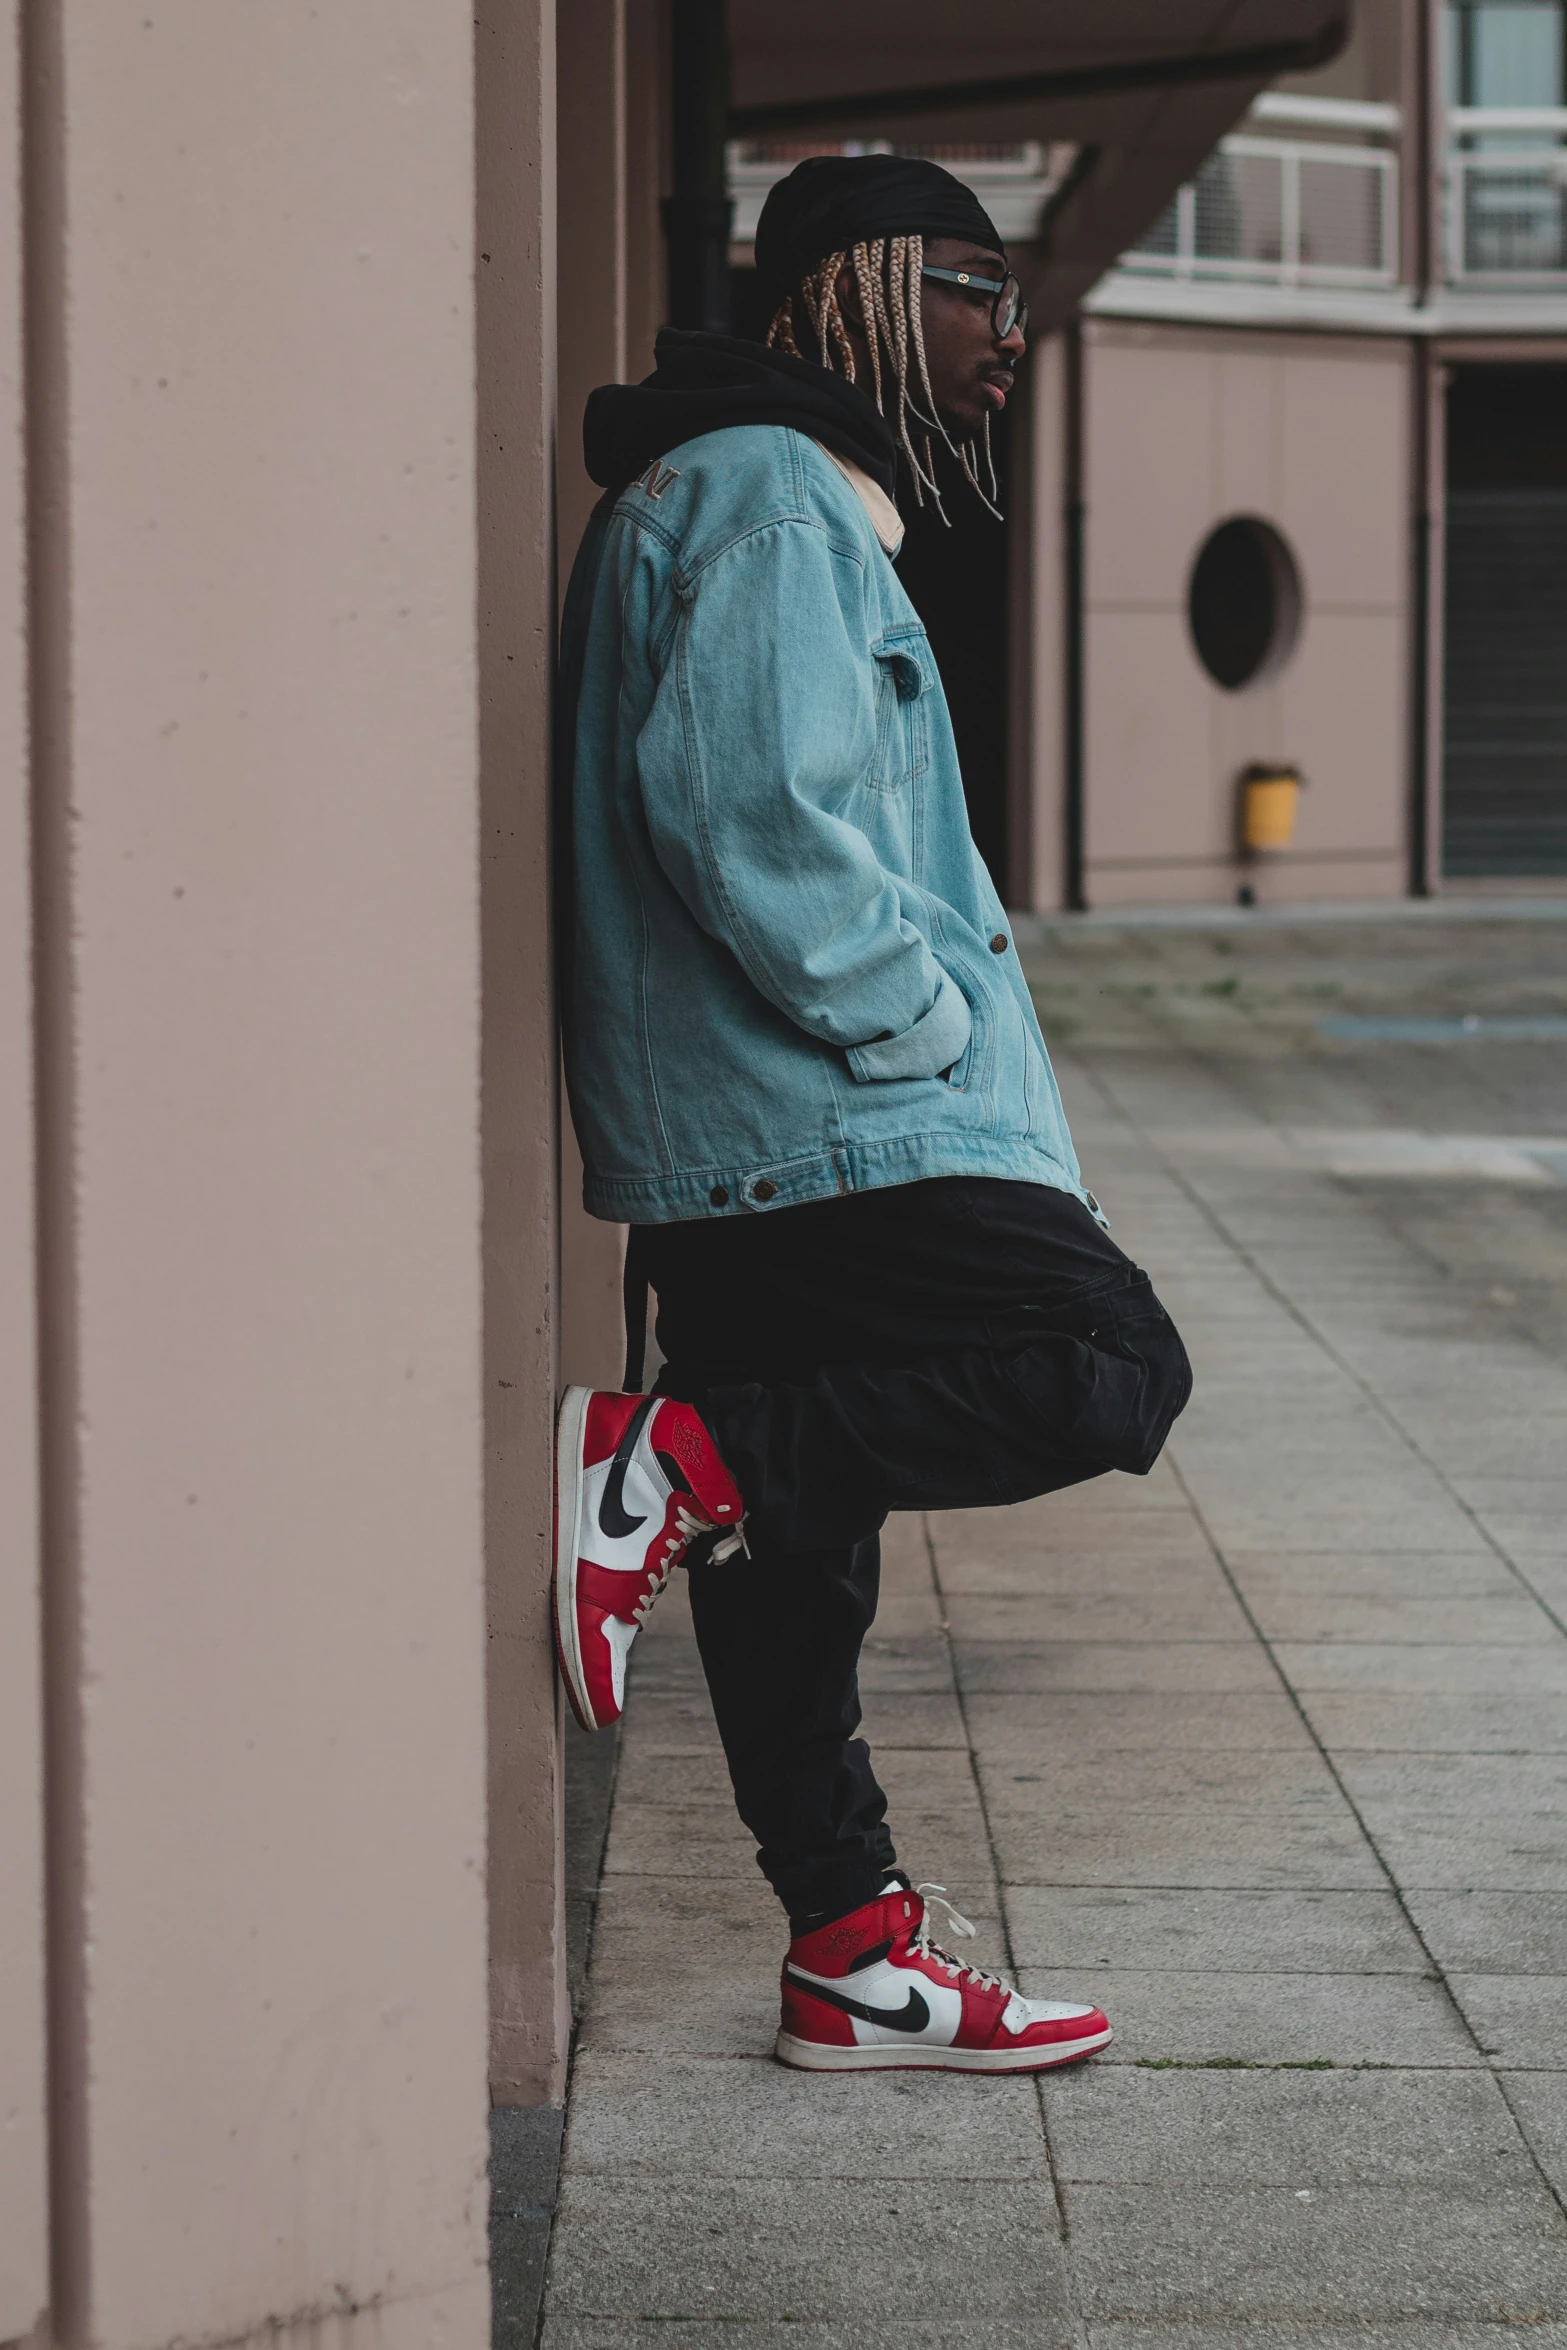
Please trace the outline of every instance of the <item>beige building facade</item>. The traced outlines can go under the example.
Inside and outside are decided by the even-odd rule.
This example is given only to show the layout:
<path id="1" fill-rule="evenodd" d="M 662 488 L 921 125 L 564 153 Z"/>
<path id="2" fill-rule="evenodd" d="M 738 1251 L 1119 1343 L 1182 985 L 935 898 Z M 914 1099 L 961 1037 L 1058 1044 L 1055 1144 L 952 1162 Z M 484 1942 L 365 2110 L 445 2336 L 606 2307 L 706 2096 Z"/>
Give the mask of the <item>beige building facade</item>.
<path id="1" fill-rule="evenodd" d="M 1398 895 L 1407 888 L 1410 363 L 1406 349 L 1390 340 L 1194 328 L 1095 318 L 1081 336 L 1085 531 L 1083 895 L 1090 904 L 1210 902 L 1235 896 L 1237 779 L 1253 764 L 1297 765 L 1305 778 L 1293 847 L 1245 867 L 1253 887 L 1299 899 Z M 1236 692 L 1209 675 L 1194 647 L 1188 604 L 1193 565 L 1208 536 L 1232 517 L 1262 517 L 1283 537 L 1302 584 L 1296 636 L 1277 670 Z M 1062 830 L 1048 819 L 1061 779 L 1040 774 L 1044 840 Z M 1043 887 L 1039 876 L 1035 903 L 1061 902 Z"/>
<path id="2" fill-rule="evenodd" d="M 1086 300 L 1080 322 L 1046 352 L 1031 385 L 1021 525 L 1029 551 L 1013 550 L 1015 657 L 1009 880 L 1017 904 L 1035 907 L 1387 898 L 1458 888 L 1555 886 L 1567 875 L 1567 733 L 1559 684 L 1567 617 L 1567 36 L 1558 0 L 1363 0 L 1348 47 L 1318 72 L 1282 79 Z M 1292 577 L 1273 645 L 1244 684 L 1215 679 L 1193 625 L 1198 564 L 1213 535 L 1240 522 L 1274 533 Z M 1244 777 L 1255 765 L 1298 770 L 1304 785 L 1289 846 L 1248 855 L 1239 824 Z M 1079 559 L 1062 574 L 1061 550 L 1076 529 Z"/>

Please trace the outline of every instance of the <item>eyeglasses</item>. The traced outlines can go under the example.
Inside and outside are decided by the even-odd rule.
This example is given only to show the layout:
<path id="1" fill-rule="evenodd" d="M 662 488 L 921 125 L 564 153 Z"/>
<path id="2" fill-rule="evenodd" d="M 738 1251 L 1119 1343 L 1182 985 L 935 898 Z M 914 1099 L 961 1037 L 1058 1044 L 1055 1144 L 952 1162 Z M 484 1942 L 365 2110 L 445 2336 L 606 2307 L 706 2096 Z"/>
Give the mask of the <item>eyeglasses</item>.
<path id="1" fill-rule="evenodd" d="M 1018 279 L 1010 272 L 1000 281 L 979 276 L 969 271 L 960 271 L 926 265 L 921 270 L 922 276 L 978 293 L 994 295 L 991 310 L 991 327 L 998 339 L 1004 340 L 1014 331 L 1027 332 L 1028 308 Z"/>

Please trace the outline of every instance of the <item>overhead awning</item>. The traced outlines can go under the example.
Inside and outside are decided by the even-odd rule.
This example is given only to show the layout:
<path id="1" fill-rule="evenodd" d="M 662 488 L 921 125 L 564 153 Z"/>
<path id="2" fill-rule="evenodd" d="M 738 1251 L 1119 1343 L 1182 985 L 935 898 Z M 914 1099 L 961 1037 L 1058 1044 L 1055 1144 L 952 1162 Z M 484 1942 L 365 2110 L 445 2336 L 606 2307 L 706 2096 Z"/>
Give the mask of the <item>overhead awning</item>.
<path id="1" fill-rule="evenodd" d="M 742 139 L 861 139 L 913 144 L 1034 141 L 1075 146 L 1078 158 L 1044 215 L 1029 291 L 1037 323 L 1048 326 L 1070 315 L 1097 278 L 1145 230 L 1262 89 L 1280 75 L 1328 62 L 1349 36 L 1346 0 L 908 0 L 730 0 L 728 18 L 732 76 L 731 135 Z"/>

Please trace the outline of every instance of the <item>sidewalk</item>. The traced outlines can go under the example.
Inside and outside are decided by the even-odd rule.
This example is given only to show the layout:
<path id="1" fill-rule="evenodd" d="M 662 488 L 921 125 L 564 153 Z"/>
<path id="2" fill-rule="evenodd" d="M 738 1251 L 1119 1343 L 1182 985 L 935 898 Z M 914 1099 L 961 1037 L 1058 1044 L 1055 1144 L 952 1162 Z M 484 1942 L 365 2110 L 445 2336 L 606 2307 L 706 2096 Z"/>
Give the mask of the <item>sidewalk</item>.
<path id="1" fill-rule="evenodd" d="M 1395 958 L 1349 985 L 1331 933 L 1242 951 L 1236 972 L 1200 937 L 1045 947 L 1034 958 L 1081 1157 L 1124 1245 L 1148 1264 L 1192 1348 L 1198 1393 L 1150 1480 L 1111 1479 L 1014 1510 L 894 1520 L 885 1537 L 885 1600 L 864 1673 L 867 1724 L 905 1864 L 946 1886 L 1026 1992 L 1100 2000 L 1118 2031 L 1105 2057 L 1034 2084 L 932 2075 L 797 2077 L 770 2061 L 781 1928 L 733 1812 L 683 1604 L 672 1591 L 637 1648 L 573 2079 L 541 2338 L 550 2350 L 1024 2350 L 1567 2350 L 1567 1381 L 1560 1348 L 1566 1194 L 1543 1167 L 1516 1182 L 1336 1176 L 1309 1132 L 1567 1133 L 1561 1048 L 1468 1044 L 1422 1055 L 1316 1044 L 1311 1005 L 1557 1006 L 1515 933 L 1485 965 L 1496 985 L 1452 993 L 1408 957 L 1447 954 L 1442 935 L 1352 951 Z"/>

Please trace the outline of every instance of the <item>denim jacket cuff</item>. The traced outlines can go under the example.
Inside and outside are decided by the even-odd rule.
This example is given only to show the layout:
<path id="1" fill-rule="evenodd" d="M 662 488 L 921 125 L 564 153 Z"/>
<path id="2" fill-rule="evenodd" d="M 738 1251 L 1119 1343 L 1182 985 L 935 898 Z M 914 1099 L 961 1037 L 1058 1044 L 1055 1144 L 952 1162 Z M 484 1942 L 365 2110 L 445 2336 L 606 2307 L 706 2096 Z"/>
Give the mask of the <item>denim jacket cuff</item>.
<path id="1" fill-rule="evenodd" d="M 846 1057 L 851 1074 L 860 1081 L 936 1078 L 962 1057 L 971 1037 L 971 1015 L 964 993 L 944 972 L 934 1004 L 913 1026 L 897 1036 L 847 1049 Z"/>

